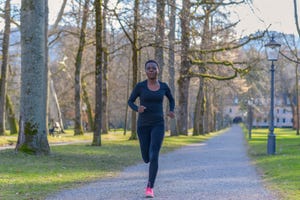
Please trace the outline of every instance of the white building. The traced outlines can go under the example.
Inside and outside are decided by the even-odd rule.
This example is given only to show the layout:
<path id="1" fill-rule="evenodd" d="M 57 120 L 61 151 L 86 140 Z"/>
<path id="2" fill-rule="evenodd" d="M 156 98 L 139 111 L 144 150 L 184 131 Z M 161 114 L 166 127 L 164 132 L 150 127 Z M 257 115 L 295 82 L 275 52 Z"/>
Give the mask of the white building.
<path id="1" fill-rule="evenodd" d="M 230 105 L 225 106 L 223 113 L 224 114 L 224 118 L 228 118 L 233 122 L 240 122 L 239 119 L 243 119 L 241 120 L 245 123 L 248 123 L 248 116 L 249 110 L 251 107 L 253 115 L 253 119 L 252 123 L 253 127 L 269 127 L 270 122 L 269 120 L 270 104 L 268 101 L 264 100 L 255 100 L 254 104 L 248 105 L 248 110 L 241 110 L 241 106 L 234 100 L 232 104 Z M 293 127 L 293 115 L 291 106 L 290 106 L 288 101 L 286 101 L 287 103 L 282 102 L 284 101 L 279 100 L 275 100 L 274 117 L 274 126 L 277 127 Z"/>

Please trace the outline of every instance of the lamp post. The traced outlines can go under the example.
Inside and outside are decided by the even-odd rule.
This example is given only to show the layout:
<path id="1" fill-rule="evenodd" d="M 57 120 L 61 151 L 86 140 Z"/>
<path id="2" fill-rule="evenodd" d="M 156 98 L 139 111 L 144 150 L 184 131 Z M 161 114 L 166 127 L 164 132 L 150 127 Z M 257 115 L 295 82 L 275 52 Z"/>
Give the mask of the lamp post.
<path id="1" fill-rule="evenodd" d="M 252 134 L 253 118 L 253 99 L 252 97 L 249 101 L 248 99 L 247 105 L 248 103 L 248 139 L 251 139 L 252 138 Z"/>
<path id="2" fill-rule="evenodd" d="M 274 133 L 274 73 L 275 71 L 274 66 L 274 62 L 278 60 L 278 58 L 280 47 L 281 45 L 274 40 L 274 36 L 272 36 L 271 40 L 265 46 L 267 57 L 268 60 L 271 61 L 271 89 L 270 94 L 271 99 L 270 112 L 270 118 L 269 131 L 267 145 L 267 153 L 270 155 L 274 155 L 276 151 L 276 136 Z"/>

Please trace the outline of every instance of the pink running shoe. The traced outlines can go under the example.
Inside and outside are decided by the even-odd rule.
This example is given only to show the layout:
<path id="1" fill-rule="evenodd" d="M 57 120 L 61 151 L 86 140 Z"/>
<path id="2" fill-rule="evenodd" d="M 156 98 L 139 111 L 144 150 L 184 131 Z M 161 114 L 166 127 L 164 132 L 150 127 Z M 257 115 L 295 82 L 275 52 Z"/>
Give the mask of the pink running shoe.
<path id="1" fill-rule="evenodd" d="M 152 188 L 148 187 L 146 189 L 145 196 L 146 194 L 146 198 L 153 198 L 154 197 L 154 193 Z"/>

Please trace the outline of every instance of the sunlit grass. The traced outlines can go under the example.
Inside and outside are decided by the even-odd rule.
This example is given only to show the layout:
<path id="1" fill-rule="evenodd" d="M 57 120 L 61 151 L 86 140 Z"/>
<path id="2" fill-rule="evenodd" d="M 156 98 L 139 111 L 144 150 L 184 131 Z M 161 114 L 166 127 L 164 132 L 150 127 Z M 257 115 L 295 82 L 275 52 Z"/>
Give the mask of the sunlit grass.
<path id="1" fill-rule="evenodd" d="M 122 131 L 102 135 L 102 147 L 91 146 L 89 142 L 76 144 L 57 146 L 51 146 L 51 156 L 32 156 L 21 153 L 15 153 L 14 150 L 6 150 L 0 151 L 0 199 L 10 200 L 27 199 L 43 199 L 48 195 L 63 189 L 75 187 L 91 181 L 101 179 L 107 177 L 114 176 L 120 172 L 125 167 L 141 162 L 140 152 L 139 148 L 138 141 L 129 140 L 129 133 L 125 137 Z M 162 154 L 188 144 L 204 141 L 219 133 L 213 133 L 203 136 L 180 136 L 172 137 L 166 136 L 163 145 Z M 80 140 L 84 141 L 91 140 L 93 134 L 89 133 L 84 136 L 74 136 L 72 132 L 61 135 L 61 137 L 53 138 L 49 137 L 49 142 L 69 141 L 76 141 Z"/>
<path id="2" fill-rule="evenodd" d="M 84 135 L 74 136 L 74 131 L 69 129 L 68 129 L 64 131 L 66 132 L 65 133 L 57 134 L 53 137 L 54 136 L 49 136 L 48 139 L 49 143 L 66 142 L 73 142 L 79 140 L 92 140 L 92 133 L 85 133 Z M 8 133 L 4 136 L 0 136 L 0 146 L 7 146 L 11 145 L 13 146 L 16 144 L 17 140 L 17 134 L 13 135 L 8 135 Z"/>
<path id="3" fill-rule="evenodd" d="M 284 199 L 291 200 L 300 200 L 300 136 L 296 136 L 296 131 L 292 129 L 282 128 L 277 128 L 273 131 L 276 135 L 276 155 L 267 155 L 267 137 L 269 132 L 268 129 L 253 129 L 252 134 L 252 139 L 248 140 L 249 144 L 249 153 L 257 166 L 262 170 L 264 178 L 269 184 L 271 188 L 275 190 L 280 192 L 284 197 Z"/>

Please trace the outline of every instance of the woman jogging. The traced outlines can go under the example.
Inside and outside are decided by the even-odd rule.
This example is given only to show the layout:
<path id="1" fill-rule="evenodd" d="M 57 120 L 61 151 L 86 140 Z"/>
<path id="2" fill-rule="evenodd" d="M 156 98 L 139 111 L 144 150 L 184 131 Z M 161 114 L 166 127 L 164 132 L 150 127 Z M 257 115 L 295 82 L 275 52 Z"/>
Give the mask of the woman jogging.
<path id="1" fill-rule="evenodd" d="M 146 197 L 154 198 L 153 188 L 158 169 L 158 161 L 159 153 L 163 140 L 165 131 L 164 127 L 163 102 L 164 96 L 168 97 L 169 103 L 169 112 L 166 114 L 173 119 L 175 116 L 174 112 L 175 102 L 170 90 L 167 84 L 158 80 L 159 66 L 155 60 L 148 60 L 145 64 L 145 68 L 147 79 L 143 81 L 138 83 L 133 90 L 128 101 L 128 105 L 135 111 L 139 113 L 138 117 L 137 126 L 137 132 L 140 144 L 140 147 L 143 160 L 145 163 L 149 163 L 149 174 L 148 181 L 146 189 Z M 140 105 L 136 105 L 135 102 L 138 97 L 139 99 Z"/>

